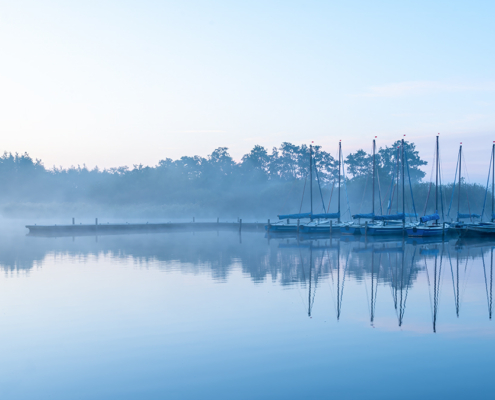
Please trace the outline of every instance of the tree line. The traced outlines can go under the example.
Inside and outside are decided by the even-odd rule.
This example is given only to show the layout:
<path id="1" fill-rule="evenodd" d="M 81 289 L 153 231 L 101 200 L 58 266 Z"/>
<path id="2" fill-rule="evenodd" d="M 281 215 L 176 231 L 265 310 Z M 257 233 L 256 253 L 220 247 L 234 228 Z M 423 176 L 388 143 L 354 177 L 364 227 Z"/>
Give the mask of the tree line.
<path id="1" fill-rule="evenodd" d="M 307 211 L 309 204 L 309 147 L 285 142 L 270 151 L 258 144 L 238 162 L 231 157 L 226 147 L 216 148 L 208 157 L 186 156 L 176 160 L 165 158 L 153 166 L 138 165 L 104 169 L 75 166 L 68 168 L 46 168 L 41 160 L 32 158 L 29 154 L 5 153 L 0 157 L 0 199 L 4 215 L 19 216 L 37 209 L 37 215 L 42 216 L 44 210 L 49 216 L 65 210 L 69 213 L 98 210 L 114 215 L 125 213 L 138 217 L 185 218 L 190 216 L 263 218 L 283 213 Z M 343 214 L 349 206 L 352 212 L 370 212 L 371 196 L 372 155 L 361 149 L 343 157 L 341 201 Z M 313 201 L 315 211 L 336 211 L 337 184 L 339 165 L 337 148 L 333 155 L 314 145 Z M 401 194 L 395 187 L 397 176 L 397 161 L 400 141 L 389 146 L 378 149 L 375 158 L 378 185 L 383 206 L 390 197 L 392 187 L 396 202 Z M 421 213 L 430 189 L 428 182 L 424 182 L 425 174 L 420 168 L 428 164 L 421 158 L 413 142 L 405 142 L 405 152 L 415 200 Z M 475 184 L 465 188 L 471 199 L 469 204 L 463 197 L 461 208 L 480 208 L 485 189 Z M 444 197 L 450 197 L 449 186 L 443 187 Z M 432 196 L 425 211 L 431 211 Z M 374 207 L 379 207 L 378 197 Z"/>

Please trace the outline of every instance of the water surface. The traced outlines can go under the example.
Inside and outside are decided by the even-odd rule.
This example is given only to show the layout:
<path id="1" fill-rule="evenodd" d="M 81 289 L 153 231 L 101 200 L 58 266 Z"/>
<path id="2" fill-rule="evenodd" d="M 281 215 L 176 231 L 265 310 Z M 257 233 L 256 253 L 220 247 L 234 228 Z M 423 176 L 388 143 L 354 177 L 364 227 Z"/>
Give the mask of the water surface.
<path id="1" fill-rule="evenodd" d="M 292 399 L 311 398 L 366 399 L 494 398 L 492 386 L 495 329 L 492 319 L 493 243 L 459 243 L 454 240 L 436 243 L 317 238 L 284 237 L 267 239 L 263 233 L 191 232 L 90 237 L 41 238 L 2 231 L 0 239 L 0 355 L 0 395 L 2 399 Z"/>

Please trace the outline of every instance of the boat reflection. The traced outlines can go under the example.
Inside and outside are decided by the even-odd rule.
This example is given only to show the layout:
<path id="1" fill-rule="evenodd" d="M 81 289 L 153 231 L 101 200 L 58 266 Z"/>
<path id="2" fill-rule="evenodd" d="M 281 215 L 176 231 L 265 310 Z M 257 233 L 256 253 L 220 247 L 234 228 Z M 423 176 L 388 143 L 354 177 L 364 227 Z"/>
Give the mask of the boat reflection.
<path id="1" fill-rule="evenodd" d="M 0 266 L 6 274 L 45 268 L 46 260 L 59 260 L 76 259 L 85 262 L 100 258 L 115 260 L 131 260 L 136 267 L 156 268 L 166 271 L 179 271 L 186 274 L 206 274 L 215 281 L 228 282 L 230 276 L 240 269 L 244 277 L 258 283 L 271 280 L 282 286 L 304 288 L 305 315 L 319 317 L 330 310 L 329 302 L 333 303 L 336 321 L 341 321 L 344 315 L 353 318 L 356 314 L 355 298 L 362 295 L 367 303 L 368 316 L 366 320 L 373 328 L 384 320 L 389 311 L 395 313 L 391 320 L 395 327 L 403 327 L 408 319 L 417 317 L 419 307 L 431 316 L 433 332 L 437 332 L 439 320 L 459 319 L 466 309 L 472 311 L 469 303 L 462 305 L 468 287 L 474 288 L 476 294 L 483 290 L 483 302 L 488 310 L 488 320 L 492 320 L 493 258 L 494 241 L 466 240 L 440 240 L 436 237 L 425 240 L 402 238 L 386 238 L 350 236 L 337 237 L 324 234 L 270 233 L 264 236 L 257 233 L 199 232 L 166 233 L 153 235 L 133 235 L 86 237 L 48 238 L 11 236 L 0 233 Z M 410 316 L 406 316 L 406 306 L 415 308 Z M 344 298 L 351 303 L 345 308 Z M 417 289 L 410 298 L 413 287 Z"/>
<path id="2" fill-rule="evenodd" d="M 332 298 L 335 302 L 336 319 L 341 320 L 345 281 L 351 275 L 362 278 L 367 296 L 370 326 L 374 327 L 377 315 L 377 299 L 380 286 L 390 287 L 391 298 L 397 319 L 397 326 L 402 327 L 404 323 L 409 291 L 417 280 L 419 272 L 425 274 L 428 290 L 429 302 L 431 307 L 432 331 L 436 333 L 442 284 L 447 279 L 451 281 L 455 316 L 460 317 L 463 298 L 471 274 L 472 260 L 481 259 L 488 307 L 488 314 L 490 321 L 492 316 L 493 258 L 493 243 L 476 241 L 468 242 L 461 242 L 454 240 L 429 240 L 422 243 L 412 243 L 408 240 L 396 240 L 369 241 L 346 237 L 341 239 L 309 237 L 297 235 L 278 245 L 280 251 L 297 248 L 300 252 L 307 251 L 308 255 L 307 259 L 300 257 L 301 269 L 309 268 L 308 291 L 308 317 L 312 315 L 318 281 L 327 273 Z M 316 249 L 321 253 L 333 251 L 337 254 L 332 258 L 323 254 L 315 255 Z M 445 259 L 448 263 L 449 275 L 445 276 Z M 489 251 L 489 267 L 485 261 L 485 255 Z"/>

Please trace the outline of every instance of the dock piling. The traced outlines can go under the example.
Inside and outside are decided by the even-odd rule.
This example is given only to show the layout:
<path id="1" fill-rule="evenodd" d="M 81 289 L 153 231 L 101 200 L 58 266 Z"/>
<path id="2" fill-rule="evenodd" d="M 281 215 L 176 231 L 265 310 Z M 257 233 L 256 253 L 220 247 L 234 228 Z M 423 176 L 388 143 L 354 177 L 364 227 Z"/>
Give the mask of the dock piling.
<path id="1" fill-rule="evenodd" d="M 73 216 L 72 221 L 72 225 L 75 225 L 75 219 Z"/>
<path id="2" fill-rule="evenodd" d="M 242 219 L 239 219 L 239 232 L 241 232 L 242 224 Z"/>
<path id="3" fill-rule="evenodd" d="M 365 237 L 367 237 L 368 229 L 368 221 L 366 221 L 365 224 Z"/>
<path id="4" fill-rule="evenodd" d="M 334 221 L 330 220 L 330 236 L 332 235 L 333 231 L 333 222 Z"/>

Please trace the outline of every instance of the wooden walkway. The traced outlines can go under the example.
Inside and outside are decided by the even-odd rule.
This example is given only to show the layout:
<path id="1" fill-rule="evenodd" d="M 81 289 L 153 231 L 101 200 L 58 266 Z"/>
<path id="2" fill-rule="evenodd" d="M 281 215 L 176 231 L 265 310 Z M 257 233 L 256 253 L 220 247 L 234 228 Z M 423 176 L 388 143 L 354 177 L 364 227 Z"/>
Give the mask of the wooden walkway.
<path id="1" fill-rule="evenodd" d="M 266 223 L 245 223 L 241 221 L 239 222 L 200 222 L 178 223 L 155 223 L 133 224 L 126 223 L 124 224 L 77 224 L 65 225 L 28 225 L 25 227 L 29 229 L 29 235 L 34 236 L 75 236 L 117 234 L 124 233 L 152 233 L 174 231 L 264 231 Z"/>

